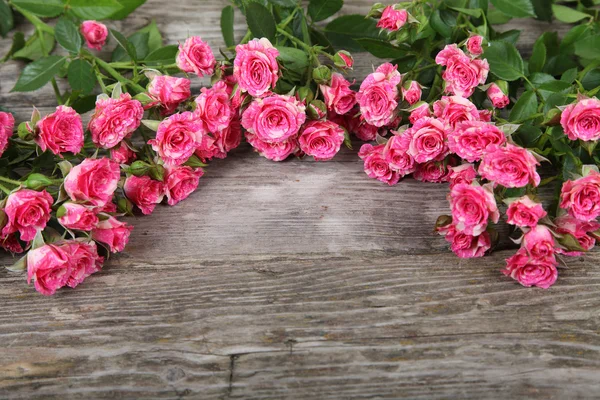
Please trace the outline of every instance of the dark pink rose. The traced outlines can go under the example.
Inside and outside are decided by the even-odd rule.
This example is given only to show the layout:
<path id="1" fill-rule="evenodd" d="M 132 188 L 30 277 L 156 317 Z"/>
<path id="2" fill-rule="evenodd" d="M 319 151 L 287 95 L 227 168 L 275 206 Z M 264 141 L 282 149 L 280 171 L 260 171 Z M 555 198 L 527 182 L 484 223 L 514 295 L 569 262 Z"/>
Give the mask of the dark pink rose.
<path id="1" fill-rule="evenodd" d="M 447 164 L 445 160 L 439 161 L 433 160 L 421 164 L 417 164 L 413 176 L 416 180 L 424 182 L 439 183 L 447 182 L 449 178 L 449 174 L 450 172 L 449 168 L 452 164 Z"/>
<path id="2" fill-rule="evenodd" d="M 254 39 L 245 44 L 236 45 L 236 56 L 234 62 L 234 69 L 233 73 L 236 78 L 240 88 L 254 97 L 261 97 L 267 93 L 270 89 L 275 87 L 279 74 L 279 67 L 276 59 L 279 55 L 279 51 L 275 48 L 267 38 Z"/>
<path id="3" fill-rule="evenodd" d="M 0 157 L 8 147 L 9 139 L 13 134 L 14 122 L 14 116 L 10 113 L 4 112 L 0 112 Z"/>
<path id="4" fill-rule="evenodd" d="M 129 237 L 133 227 L 119 221 L 115 217 L 110 217 L 99 222 L 96 228 L 92 232 L 92 239 L 107 246 L 111 252 L 115 253 L 123 251 L 129 240 Z"/>
<path id="5" fill-rule="evenodd" d="M 102 208 L 111 200 L 116 189 L 120 176 L 120 171 L 119 164 L 107 158 L 93 159 L 87 158 L 81 164 L 74 166 L 70 171 L 64 181 L 64 189 L 71 199 L 75 202 L 84 202 L 93 206 Z"/>
<path id="6" fill-rule="evenodd" d="M 364 162 L 364 168 L 365 172 L 370 178 L 374 178 L 391 186 L 397 184 L 400 178 L 400 174 L 390 167 L 383 154 L 385 145 L 372 146 L 371 144 L 363 144 L 359 152 L 359 156 Z"/>
<path id="7" fill-rule="evenodd" d="M 522 285 L 526 287 L 537 286 L 546 289 L 553 285 L 557 279 L 558 273 L 556 267 L 557 263 L 555 257 L 539 258 L 535 258 L 530 256 L 525 249 L 521 248 L 515 255 L 506 260 L 506 269 L 501 271 L 506 275 L 511 277 L 516 280 Z"/>
<path id="8" fill-rule="evenodd" d="M 162 182 L 154 180 L 148 176 L 143 176 L 139 177 L 132 175 L 127 177 L 124 186 L 124 191 L 126 196 L 130 200 L 141 210 L 144 215 L 148 215 L 152 213 L 156 205 L 162 201 L 165 193 L 165 188 Z"/>
<path id="9" fill-rule="evenodd" d="M 560 202 L 560 207 L 567 210 L 570 215 L 582 221 L 588 222 L 594 220 L 600 216 L 600 173 L 591 170 L 590 175 L 574 180 L 565 181 L 561 189 Z"/>
<path id="10" fill-rule="evenodd" d="M 89 49 L 101 50 L 105 43 L 108 36 L 108 31 L 107 27 L 103 24 L 93 20 L 87 20 L 82 23 L 80 29 L 83 36 Z"/>
<path id="11" fill-rule="evenodd" d="M 600 139 L 600 101 L 596 98 L 586 98 L 567 106 L 562 112 L 560 121 L 565 133 L 571 140 L 596 141 Z"/>
<path id="12" fill-rule="evenodd" d="M 486 150 L 479 168 L 479 173 L 483 178 L 509 188 L 523 187 L 529 184 L 534 186 L 538 186 L 541 179 L 535 168 L 539 164 L 535 157 L 527 149 L 507 143 L 505 146 L 489 145 Z"/>
<path id="13" fill-rule="evenodd" d="M 467 184 L 469 185 L 474 182 L 477 176 L 477 173 L 473 165 L 474 164 L 462 164 L 458 166 L 449 167 L 450 172 L 448 176 L 451 188 L 458 184 Z"/>
<path id="14" fill-rule="evenodd" d="M 479 161 L 483 155 L 488 146 L 493 145 L 503 145 L 506 141 L 505 135 L 499 128 L 492 124 L 480 121 L 467 120 L 456 125 L 455 130 L 449 130 L 448 137 L 448 144 L 451 152 L 470 162 Z"/>
<path id="15" fill-rule="evenodd" d="M 507 212 L 507 222 L 509 224 L 521 227 L 533 227 L 537 225 L 539 220 L 547 215 L 546 211 L 544 211 L 542 204 L 535 202 L 528 196 L 524 196 L 510 203 Z"/>
<path id="16" fill-rule="evenodd" d="M 35 137 L 35 141 L 43 151 L 49 150 L 54 154 L 59 155 L 64 152 L 79 153 L 84 144 L 83 128 L 80 115 L 70 107 L 66 106 L 58 106 L 55 112 L 46 116 L 37 122 L 37 133 Z"/>
<path id="17" fill-rule="evenodd" d="M 91 231 L 97 224 L 99 220 L 93 209 L 91 209 L 81 204 L 68 202 L 63 204 L 59 210 L 58 217 L 59 223 L 68 229 L 86 231 Z"/>
<path id="18" fill-rule="evenodd" d="M 174 205 L 188 197 L 198 187 L 199 179 L 203 176 L 204 172 L 201 168 L 194 169 L 188 166 L 179 166 L 177 167 L 168 167 L 165 176 L 165 185 L 166 193 L 169 205 Z"/>
<path id="19" fill-rule="evenodd" d="M 135 160 L 137 157 L 136 153 L 124 142 L 121 142 L 120 144 L 110 150 L 110 155 L 111 159 L 120 164 L 128 164 Z"/>
<path id="20" fill-rule="evenodd" d="M 92 241 L 88 243 L 76 240 L 70 240 L 60 246 L 63 251 L 67 254 L 70 267 L 70 274 L 66 284 L 68 287 L 74 288 L 84 281 L 84 279 L 101 269 L 104 259 L 104 258 L 98 255 L 96 243 Z"/>
<path id="21" fill-rule="evenodd" d="M 554 220 L 555 228 L 556 233 L 564 235 L 565 234 L 573 235 L 577 240 L 579 244 L 584 250 L 589 251 L 594 247 L 600 232 L 600 223 L 593 221 L 587 222 L 581 221 L 568 215 L 564 215 Z M 559 247 L 555 250 L 560 254 L 564 254 L 570 256 L 578 256 L 582 254 L 582 252 L 574 251 L 567 251 Z"/>
<path id="22" fill-rule="evenodd" d="M 23 253 L 24 249 L 14 233 L 5 237 L 0 237 L 0 246 L 5 250 L 14 254 L 18 254 Z"/>
<path id="23" fill-rule="evenodd" d="M 132 99 L 130 94 L 124 92 L 119 99 L 107 98 L 99 98 L 96 103 L 96 109 L 89 122 L 88 127 L 92 136 L 92 140 L 96 146 L 107 149 L 115 147 L 124 139 L 130 136 L 140 126 L 144 111 L 141 103 L 137 100 Z"/>
<path id="24" fill-rule="evenodd" d="M 330 85 L 320 85 L 320 90 L 323 95 L 327 109 L 341 115 L 348 113 L 353 108 L 356 103 L 355 92 L 350 89 L 351 84 L 338 73 L 333 73 L 331 80 Z"/>
<path id="25" fill-rule="evenodd" d="M 456 228 L 452 223 L 446 226 L 438 229 L 440 234 L 444 235 L 446 240 L 451 244 L 451 250 L 460 258 L 474 258 L 483 257 L 486 251 L 491 248 L 491 241 L 489 233 L 484 231 L 484 232 L 477 236 L 470 235 L 456 230 Z"/>
<path id="26" fill-rule="evenodd" d="M 451 190 L 449 196 L 453 220 L 458 231 L 471 235 L 477 236 L 485 231 L 489 220 L 495 223 L 499 221 L 499 213 L 493 193 L 487 186 L 483 186 L 462 184 L 457 184 Z"/>
<path id="27" fill-rule="evenodd" d="M 406 24 L 408 17 L 408 12 L 404 9 L 397 10 L 392 6 L 386 6 L 383 11 L 381 17 L 376 26 L 380 28 L 386 29 L 390 31 L 396 31 Z"/>
<path id="28" fill-rule="evenodd" d="M 191 83 L 189 79 L 162 75 L 157 75 L 152 78 L 148 87 L 148 94 L 155 102 L 160 104 L 162 109 L 161 113 L 164 115 L 172 114 L 182 102 L 186 101 L 191 96 L 190 85 Z"/>
<path id="29" fill-rule="evenodd" d="M 339 151 L 345 136 L 345 131 L 341 126 L 331 121 L 318 121 L 310 121 L 306 123 L 298 139 L 300 148 L 306 155 L 313 156 L 316 161 L 324 161 L 329 160 L 335 156 Z"/>
<path id="30" fill-rule="evenodd" d="M 234 110 L 230 104 L 227 86 L 224 81 L 218 81 L 210 88 L 202 88 L 201 93 L 196 99 L 197 108 L 195 112 L 206 125 L 206 130 L 213 133 L 227 128 L 234 115 Z"/>
<path id="31" fill-rule="evenodd" d="M 20 233 L 20 239 L 26 242 L 33 240 L 37 232 L 43 230 L 50 219 L 51 208 L 54 201 L 52 197 L 46 190 L 38 191 L 27 189 L 20 189 L 13 192 L 7 197 L 4 212 L 8 219 L 7 225 L 2 229 L 2 236 L 5 237 L 17 231 Z"/>
<path id="32" fill-rule="evenodd" d="M 251 134 L 256 136 L 260 141 L 272 143 L 277 143 L 286 141 L 291 138 L 295 138 L 306 118 L 305 110 L 305 106 L 294 97 L 275 94 L 264 98 L 255 99 L 243 113 L 241 123 L 244 128 Z"/>
<path id="33" fill-rule="evenodd" d="M 52 295 L 60 288 L 66 285 L 70 277 L 72 269 L 68 254 L 61 247 L 51 244 L 47 244 L 32 250 L 27 253 L 27 278 L 28 285 L 33 279 L 35 289 L 40 293 L 44 295 Z"/>
<path id="34" fill-rule="evenodd" d="M 185 41 L 183 45 L 179 44 L 179 50 L 176 58 L 176 62 L 179 69 L 185 72 L 194 73 L 200 77 L 213 74 L 216 63 L 212 50 L 209 45 L 198 36 L 191 36 Z"/>

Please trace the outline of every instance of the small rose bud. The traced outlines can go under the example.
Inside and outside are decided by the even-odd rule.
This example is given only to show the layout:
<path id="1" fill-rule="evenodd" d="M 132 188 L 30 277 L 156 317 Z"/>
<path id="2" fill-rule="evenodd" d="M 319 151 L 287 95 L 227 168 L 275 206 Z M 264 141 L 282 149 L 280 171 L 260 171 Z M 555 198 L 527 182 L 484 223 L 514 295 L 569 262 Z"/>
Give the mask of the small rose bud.
<path id="1" fill-rule="evenodd" d="M 500 81 L 496 83 L 492 83 L 489 87 L 487 91 L 487 95 L 492 104 L 496 108 L 505 108 L 510 102 L 510 98 L 506 95 L 507 91 L 505 92 L 502 88 L 503 85 L 506 89 L 508 84 L 504 81 Z"/>
<path id="2" fill-rule="evenodd" d="M 483 52 L 482 44 L 483 42 L 483 37 L 479 35 L 474 35 L 469 38 L 466 43 L 467 50 L 473 55 L 476 56 L 481 55 Z"/>
<path id="3" fill-rule="evenodd" d="M 149 176 L 154 179 L 161 182 L 164 180 L 165 168 L 161 165 L 156 164 L 151 167 L 149 171 Z"/>
<path id="4" fill-rule="evenodd" d="M 139 160 L 134 162 L 133 162 L 129 168 L 129 171 L 131 174 L 139 177 L 147 174 L 151 167 L 148 163 L 147 163 L 143 161 Z"/>
<path id="5" fill-rule="evenodd" d="M 66 207 L 63 205 L 61 205 L 56 212 L 56 216 L 57 218 L 61 218 L 66 215 L 67 211 Z"/>
<path id="6" fill-rule="evenodd" d="M 200 168 L 205 167 L 208 165 L 204 163 L 200 159 L 197 155 L 193 154 L 183 165 L 188 166 L 194 168 Z"/>
<path id="7" fill-rule="evenodd" d="M 139 101 L 142 105 L 146 105 L 156 101 L 150 97 L 147 93 L 139 93 L 133 97 L 134 99 Z"/>
<path id="8" fill-rule="evenodd" d="M 421 87 L 418 82 L 414 81 L 408 81 L 404 83 L 401 89 L 402 97 L 406 101 L 411 105 L 415 104 L 421 100 L 422 92 Z"/>
<path id="9" fill-rule="evenodd" d="M 307 113 L 310 119 L 318 120 L 324 118 L 327 114 L 327 108 L 324 102 L 320 100 L 312 100 L 314 101 L 310 102 L 306 110 Z"/>
<path id="10" fill-rule="evenodd" d="M 304 101 L 307 103 L 309 103 L 313 100 L 314 96 L 313 92 L 312 91 L 309 87 L 303 86 L 305 87 L 300 87 L 297 92 L 297 96 L 299 100 Z"/>
<path id="11" fill-rule="evenodd" d="M 440 215 L 437 219 L 435 224 L 435 228 L 437 229 L 443 227 L 444 227 L 452 223 L 452 217 L 448 215 Z"/>
<path id="12" fill-rule="evenodd" d="M 353 67 L 354 61 L 352 55 L 348 52 L 344 50 L 339 50 L 334 56 L 334 60 L 333 58 L 334 64 L 335 66 L 342 69 L 352 69 Z"/>
<path id="13" fill-rule="evenodd" d="M 33 131 L 30 127 L 30 123 L 28 122 L 23 122 L 19 124 L 17 132 L 18 136 L 20 139 L 28 141 L 33 139 Z"/>
<path id="14" fill-rule="evenodd" d="M 8 218 L 4 210 L 2 209 L 0 209 L 0 230 L 1 230 L 5 227 L 8 222 Z"/>
<path id="15" fill-rule="evenodd" d="M 314 81 L 318 84 L 328 84 L 330 80 L 332 75 L 332 71 L 331 70 L 328 66 L 322 65 L 313 70 L 313 77 Z"/>
<path id="16" fill-rule="evenodd" d="M 38 173 L 31 173 L 27 178 L 25 182 L 23 183 L 25 187 L 34 190 L 39 190 L 52 185 L 53 181 L 49 178 L 42 174 Z"/>
<path id="17" fill-rule="evenodd" d="M 560 123 L 561 115 L 562 113 L 560 109 L 556 108 L 555 109 L 551 109 L 546 115 L 543 122 L 543 125 L 550 126 L 554 126 L 559 124 Z"/>
<path id="18" fill-rule="evenodd" d="M 128 214 L 132 214 L 133 210 L 133 203 L 129 200 L 126 198 L 120 198 L 117 203 L 118 212 Z"/>
<path id="19" fill-rule="evenodd" d="M 374 18 L 378 19 L 381 18 L 384 8 L 385 10 L 385 5 L 381 3 L 374 3 L 366 17 L 369 18 Z"/>

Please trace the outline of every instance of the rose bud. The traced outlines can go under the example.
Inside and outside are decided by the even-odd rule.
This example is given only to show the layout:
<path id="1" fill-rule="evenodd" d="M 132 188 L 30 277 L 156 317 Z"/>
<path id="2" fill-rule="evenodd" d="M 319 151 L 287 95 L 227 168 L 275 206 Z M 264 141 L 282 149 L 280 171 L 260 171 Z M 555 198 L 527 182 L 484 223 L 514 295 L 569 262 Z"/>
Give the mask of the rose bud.
<path id="1" fill-rule="evenodd" d="M 376 26 L 380 28 L 386 29 L 390 31 L 396 31 L 400 29 L 407 22 L 408 18 L 408 12 L 404 9 L 396 10 L 394 6 L 387 6 L 383 11 L 381 17 Z"/>
<path id="2" fill-rule="evenodd" d="M 299 141 L 300 149 L 309 156 L 313 156 L 316 161 L 326 161 L 331 159 L 339 152 L 341 145 L 344 141 L 345 135 L 345 130 L 339 125 L 330 121 L 311 121 L 305 124 L 304 128 L 299 137 Z"/>
<path id="3" fill-rule="evenodd" d="M 8 147 L 9 139 L 13 134 L 14 122 L 14 116 L 10 113 L 4 112 L 0 112 L 0 157 Z"/>
<path id="4" fill-rule="evenodd" d="M 185 72 L 194 73 L 200 77 L 207 75 L 212 75 L 214 72 L 216 61 L 210 46 L 198 36 L 192 36 L 185 41 L 183 45 L 179 44 L 179 50 L 176 58 L 176 62 L 179 69 Z"/>
<path id="5" fill-rule="evenodd" d="M 303 101 L 308 104 L 309 103 L 314 99 L 314 94 L 310 88 L 311 87 L 304 86 L 299 88 L 296 92 L 296 96 L 298 100 Z"/>
<path id="6" fill-rule="evenodd" d="M 141 160 L 137 160 L 132 163 L 129 167 L 127 171 L 133 175 L 136 176 L 140 177 L 148 174 L 149 171 L 151 167 L 151 165 L 146 162 Z"/>
<path id="7" fill-rule="evenodd" d="M 39 190 L 52 185 L 54 182 L 53 180 L 40 173 L 32 173 L 27 176 L 27 180 L 23 183 L 25 187 L 34 190 Z"/>
<path id="8" fill-rule="evenodd" d="M 595 141 L 600 140 L 600 101 L 596 98 L 585 98 L 567 106 L 562 112 L 561 118 L 560 122 L 566 134 L 570 140 Z"/>
<path id="9" fill-rule="evenodd" d="M 353 68 L 354 60 L 352 56 L 349 52 L 344 50 L 341 50 L 334 54 L 333 61 L 335 66 L 341 69 L 351 69 Z"/>
<path id="10" fill-rule="evenodd" d="M 89 208 L 81 204 L 66 202 L 57 210 L 57 215 L 59 223 L 68 229 L 86 231 L 91 231 L 97 224 L 99 220 L 96 214 Z"/>
<path id="11" fill-rule="evenodd" d="M 495 108 L 504 108 L 509 105 L 510 101 L 509 97 L 506 94 L 506 89 L 502 90 L 501 86 L 507 87 L 506 82 L 502 81 L 500 82 L 491 84 L 486 92 L 489 100 L 490 100 Z"/>
<path id="12" fill-rule="evenodd" d="M 124 186 L 124 191 L 126 196 L 130 200 L 141 210 L 144 215 L 148 215 L 152 213 L 156 205 L 162 201 L 165 190 L 162 181 L 154 180 L 148 176 L 139 177 L 132 175 L 126 178 Z"/>
<path id="13" fill-rule="evenodd" d="M 377 3 L 373 4 L 369 12 L 366 17 L 369 18 L 374 18 L 379 19 L 382 15 L 384 8 L 385 10 L 385 5 L 381 3 Z"/>
<path id="14" fill-rule="evenodd" d="M 114 253 L 122 251 L 128 243 L 130 234 L 133 228 L 125 223 L 119 221 L 113 217 L 108 218 L 99 222 L 97 226 L 92 232 L 92 238 L 96 241 L 107 245 L 110 251 Z"/>
<path id="15" fill-rule="evenodd" d="M 167 203 L 170 205 L 174 205 L 188 197 L 193 191 L 195 191 L 204 172 L 201 168 L 194 169 L 188 166 L 181 166 L 177 167 L 169 167 L 166 172 L 165 179 L 165 187 L 167 199 Z"/>
<path id="16" fill-rule="evenodd" d="M 44 295 L 52 295 L 60 288 L 66 285 L 70 277 L 72 268 L 69 262 L 69 255 L 61 247 L 51 244 L 47 244 L 32 250 L 27 253 L 27 279 L 28 285 L 33 278 L 35 290 Z"/>
<path id="17" fill-rule="evenodd" d="M 467 50 L 473 55 L 476 56 L 480 55 L 484 52 L 483 51 L 482 47 L 483 37 L 479 35 L 474 35 L 469 38 L 466 43 Z"/>
<path id="18" fill-rule="evenodd" d="M 131 162 L 137 158 L 137 154 L 124 142 L 122 142 L 116 147 L 110 149 L 110 156 L 112 160 L 121 164 L 127 164 Z"/>
<path id="19" fill-rule="evenodd" d="M 40 147 L 43 151 L 50 150 L 53 154 L 58 155 L 65 152 L 78 153 L 83 146 L 84 140 L 83 128 L 80 115 L 73 109 L 67 106 L 58 106 L 55 112 L 46 116 L 37 123 L 37 134 L 34 140 Z"/>
<path id="20" fill-rule="evenodd" d="M 103 24 L 96 21 L 90 20 L 84 21 L 81 25 L 80 30 L 86 41 L 88 48 L 97 50 L 101 50 L 105 43 L 108 35 L 108 31 L 107 27 Z"/>
<path id="21" fill-rule="evenodd" d="M 334 111 L 337 115 L 342 115 L 350 112 L 356 103 L 356 99 L 355 92 L 350 89 L 350 82 L 345 79 L 340 73 L 332 73 L 331 80 L 328 85 L 320 85 L 319 87 L 325 101 L 328 110 Z"/>
<path id="22" fill-rule="evenodd" d="M 166 115 L 173 113 L 182 102 L 186 100 L 191 96 L 190 85 L 191 83 L 189 79 L 162 75 L 155 75 L 150 82 L 148 89 L 148 95 L 161 105 L 162 109 L 161 114 Z"/>
<path id="23" fill-rule="evenodd" d="M 416 104 L 415 104 L 411 112 L 409 117 L 409 121 L 411 124 L 415 124 L 418 120 L 425 117 L 429 117 L 431 116 L 431 112 L 429 106 L 429 104 L 425 102 L 420 102 Z"/>
<path id="24" fill-rule="evenodd" d="M 314 100 L 310 102 L 306 109 L 306 112 L 309 117 L 314 120 L 319 120 L 324 118 L 327 114 L 327 106 L 322 101 L 318 100 Z"/>
<path id="25" fill-rule="evenodd" d="M 401 90 L 403 98 L 406 101 L 411 105 L 415 104 L 421 99 L 422 91 L 421 87 L 418 82 L 414 81 L 408 81 L 402 86 Z"/>
<path id="26" fill-rule="evenodd" d="M 279 67 L 276 59 L 279 55 L 279 51 L 275 48 L 267 38 L 262 38 L 252 40 L 246 44 L 241 44 L 236 46 L 236 56 L 234 62 L 234 66 L 233 73 L 241 89 L 254 97 L 261 97 L 266 94 L 269 90 L 275 86 L 279 76 Z"/>
<path id="27" fill-rule="evenodd" d="M 20 239 L 26 242 L 33 240 L 37 232 L 43 230 L 50 219 L 51 208 L 54 201 L 51 195 L 44 190 L 41 192 L 29 189 L 22 189 L 12 192 L 7 198 L 4 210 L 8 218 L 8 222 L 2 231 L 2 237 L 18 231 L 20 234 Z"/>
<path id="28" fill-rule="evenodd" d="M 99 98 L 96 102 L 96 107 L 88 125 L 94 144 L 98 147 L 108 149 L 116 147 L 122 140 L 129 137 L 140 125 L 144 111 L 142 104 L 137 100 L 131 98 L 131 95 L 127 93 L 122 93 L 119 99 L 107 98 Z"/>
<path id="29" fill-rule="evenodd" d="M 320 65 L 320 66 L 314 69 L 313 70 L 312 76 L 314 81 L 318 84 L 320 84 L 327 85 L 331 79 L 332 75 L 332 71 L 329 67 L 324 65 Z"/>

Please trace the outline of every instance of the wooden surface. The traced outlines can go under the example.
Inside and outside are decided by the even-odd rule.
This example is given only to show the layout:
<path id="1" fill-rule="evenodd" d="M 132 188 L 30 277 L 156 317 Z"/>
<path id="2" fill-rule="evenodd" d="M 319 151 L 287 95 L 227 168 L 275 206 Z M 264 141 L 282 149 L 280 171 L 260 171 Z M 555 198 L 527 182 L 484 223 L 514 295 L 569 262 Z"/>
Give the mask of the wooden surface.
<path id="1" fill-rule="evenodd" d="M 450 254 L 443 239 L 430 233 L 437 215 L 447 211 L 446 186 L 406 180 L 392 189 L 366 177 L 355 153 L 345 150 L 330 163 L 292 160 L 275 164 L 257 156 L 244 145 L 225 160 L 211 163 L 197 193 L 176 207 L 159 207 L 151 217 L 138 218 L 128 249 L 75 290 L 64 289 L 50 299 L 37 294 L 21 275 L 0 271 L 0 398 L 28 399 L 157 398 L 245 399 L 452 398 L 507 398 L 572 399 L 597 397 L 600 389 L 600 255 L 596 253 L 571 261 L 551 290 L 525 289 L 499 273 L 509 249 L 483 259 L 463 261 Z M 169 44 L 198 33 L 215 47 L 223 43 L 217 27 L 222 1 L 149 1 L 131 19 L 114 26 L 130 33 L 155 17 Z M 11 62 L 0 66 L 0 103 L 26 117 L 33 102 L 46 112 L 55 105 L 50 88 L 24 95 L 9 94 L 20 64 Z M 528 22 L 521 46 L 530 47 L 534 36 L 551 26 Z M 370 56 L 357 56 L 357 77 L 365 76 L 374 60 Z M 370 6 L 366 0 L 346 1 L 345 12 L 366 12 Z M 238 15 L 237 34 L 242 35 L 243 24 Z M 2 40 L 0 50 L 7 49 L 9 40 Z"/>

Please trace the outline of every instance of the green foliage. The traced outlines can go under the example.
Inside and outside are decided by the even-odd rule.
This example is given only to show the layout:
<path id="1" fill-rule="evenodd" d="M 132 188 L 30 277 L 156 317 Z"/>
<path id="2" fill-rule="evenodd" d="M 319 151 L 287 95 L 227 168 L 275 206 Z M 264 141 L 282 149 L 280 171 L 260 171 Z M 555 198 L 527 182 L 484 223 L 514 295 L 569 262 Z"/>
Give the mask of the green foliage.
<path id="1" fill-rule="evenodd" d="M 499 78 L 508 81 L 513 81 L 524 76 L 524 67 L 522 58 L 515 46 L 508 42 L 504 41 L 496 41 L 490 43 L 490 46 L 485 49 L 484 56 L 487 59 L 490 66 L 490 71 Z"/>
<path id="2" fill-rule="evenodd" d="M 270 11 L 264 6 L 255 2 L 248 3 L 245 8 L 246 12 L 246 21 L 249 28 L 255 38 L 265 37 L 274 42 L 277 29 L 276 23 Z"/>
<path id="3" fill-rule="evenodd" d="M 11 91 L 16 92 L 26 92 L 39 89 L 52 79 L 60 70 L 66 61 L 65 57 L 52 55 L 38 60 L 29 64 L 24 68 L 15 85 Z"/>
<path id="4" fill-rule="evenodd" d="M 93 69 L 89 62 L 81 59 L 76 59 L 71 62 L 68 68 L 67 77 L 68 75 L 68 81 L 73 91 L 77 91 L 84 95 L 90 94 L 96 85 L 96 81 Z"/>
<path id="5" fill-rule="evenodd" d="M 5 0 L 0 0 L 0 36 L 5 37 L 8 32 L 14 27 L 14 23 L 12 11 L 8 5 Z"/>
<path id="6" fill-rule="evenodd" d="M 308 12 L 313 22 L 321 21 L 328 18 L 337 12 L 342 8 L 343 4 L 343 0 L 310 0 L 308 6 Z"/>
<path id="7" fill-rule="evenodd" d="M 83 41 L 78 28 L 72 21 L 62 16 L 57 22 L 55 28 L 55 36 L 56 40 L 63 48 L 71 53 L 78 53 L 82 45 Z"/>
<path id="8" fill-rule="evenodd" d="M 220 24 L 221 30 L 225 43 L 229 47 L 235 46 L 234 31 L 233 26 L 234 12 L 234 8 L 231 6 L 227 6 L 222 9 Z"/>

